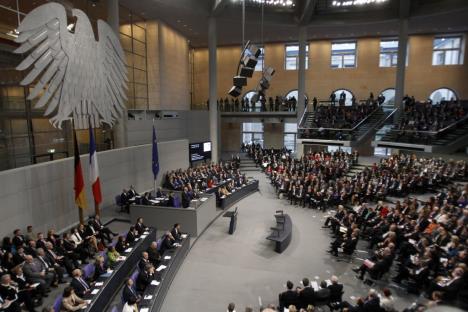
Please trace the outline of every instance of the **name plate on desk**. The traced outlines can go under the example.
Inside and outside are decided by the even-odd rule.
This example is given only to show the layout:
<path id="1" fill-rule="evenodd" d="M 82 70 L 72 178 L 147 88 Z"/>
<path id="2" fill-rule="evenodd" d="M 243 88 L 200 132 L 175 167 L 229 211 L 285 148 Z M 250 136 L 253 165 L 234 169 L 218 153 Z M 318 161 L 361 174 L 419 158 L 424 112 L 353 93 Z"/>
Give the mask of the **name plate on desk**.
<path id="1" fill-rule="evenodd" d="M 160 282 L 156 280 L 152 280 L 151 283 L 151 285 L 157 286 L 161 283 Z"/>
<path id="2" fill-rule="evenodd" d="M 91 294 L 94 295 L 98 293 L 99 291 L 99 289 L 95 289 L 91 291 Z"/>
<path id="3" fill-rule="evenodd" d="M 185 239 L 186 238 L 189 236 L 186 234 L 182 234 L 181 237 Z"/>
<path id="4" fill-rule="evenodd" d="M 131 252 L 133 249 L 134 248 L 129 247 L 131 248 L 128 248 L 124 251 L 127 253 Z"/>
<path id="5" fill-rule="evenodd" d="M 158 272 L 159 272 L 165 269 L 166 268 L 168 268 L 164 265 L 160 265 L 156 270 Z"/>

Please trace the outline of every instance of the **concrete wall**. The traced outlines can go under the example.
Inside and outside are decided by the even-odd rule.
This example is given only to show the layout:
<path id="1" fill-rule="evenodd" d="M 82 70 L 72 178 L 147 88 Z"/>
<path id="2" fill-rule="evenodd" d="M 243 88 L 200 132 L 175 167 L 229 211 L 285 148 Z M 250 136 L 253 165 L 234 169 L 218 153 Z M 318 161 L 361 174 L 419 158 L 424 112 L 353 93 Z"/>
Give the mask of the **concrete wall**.
<path id="1" fill-rule="evenodd" d="M 55 161 L 0 172 L 0 236 L 11 235 L 15 228 L 23 229 L 30 224 L 34 226 L 36 231 L 44 231 L 50 228 L 61 229 L 78 222 L 78 212 L 74 202 L 73 175 L 73 157 L 61 160 Z M 114 199 L 122 190 L 133 184 L 137 190 L 145 190 L 154 187 L 151 166 L 152 160 L 151 145 L 141 145 L 133 147 L 112 150 L 97 153 L 100 169 L 101 186 L 103 194 L 102 208 L 114 209 Z M 160 170 L 158 182 L 162 179 L 164 172 L 168 170 L 188 167 L 188 139 L 158 143 Z M 81 162 L 85 178 L 88 207 L 85 214 L 92 214 L 94 210 L 91 188 L 88 179 L 88 155 L 82 155 Z"/>
<path id="2" fill-rule="evenodd" d="M 231 121 L 227 122 L 223 120 L 221 124 L 221 152 L 238 152 L 239 150 L 242 139 L 241 135 L 242 131 L 242 122 Z M 284 123 L 264 123 L 264 147 L 282 148 L 284 145 Z"/>
<path id="3" fill-rule="evenodd" d="M 148 107 L 135 107 L 138 109 L 145 109 L 158 110 L 162 109 L 183 110 L 190 109 L 191 102 L 190 93 L 189 58 L 189 46 L 186 38 L 161 22 L 159 21 L 151 20 L 147 22 L 147 59 L 148 81 Z"/>
<path id="4" fill-rule="evenodd" d="M 309 46 L 309 65 L 306 71 L 306 94 L 311 97 L 315 96 L 319 99 L 328 99 L 330 92 L 340 88 L 350 89 L 358 99 L 366 99 L 371 91 L 376 95 L 386 89 L 395 87 L 395 80 L 396 68 L 379 68 L 379 47 L 381 38 L 359 38 L 357 42 L 357 68 L 335 69 L 330 67 L 331 57 L 331 41 L 323 40 L 310 41 Z M 434 90 L 443 87 L 451 88 L 463 99 L 468 98 L 468 69 L 467 52 L 463 65 L 445 66 L 432 66 L 432 53 L 433 35 L 419 35 L 410 37 L 408 63 L 406 74 L 406 92 L 421 100 L 426 100 Z M 284 70 L 284 63 L 285 45 L 281 43 L 265 44 L 265 65 L 273 67 L 276 71 L 267 96 L 286 95 L 290 90 L 298 88 L 298 72 L 294 70 Z M 240 53 L 240 46 L 225 46 L 218 48 L 217 55 L 218 97 L 226 97 L 229 89 L 232 85 L 232 78 L 235 73 Z M 194 105 L 205 105 L 208 95 L 208 53 L 206 47 L 194 50 Z M 255 89 L 261 76 L 260 72 L 255 72 L 252 78 L 248 80 L 248 85 L 243 89 L 244 93 Z"/>
<path id="5" fill-rule="evenodd" d="M 169 119 L 159 119 L 155 120 L 156 131 L 158 142 L 171 141 L 171 140 L 186 139 L 190 142 L 210 141 L 209 130 L 209 116 L 207 111 L 177 111 L 179 118 Z M 152 120 L 129 120 L 127 124 L 128 142 L 129 146 L 152 143 Z"/>

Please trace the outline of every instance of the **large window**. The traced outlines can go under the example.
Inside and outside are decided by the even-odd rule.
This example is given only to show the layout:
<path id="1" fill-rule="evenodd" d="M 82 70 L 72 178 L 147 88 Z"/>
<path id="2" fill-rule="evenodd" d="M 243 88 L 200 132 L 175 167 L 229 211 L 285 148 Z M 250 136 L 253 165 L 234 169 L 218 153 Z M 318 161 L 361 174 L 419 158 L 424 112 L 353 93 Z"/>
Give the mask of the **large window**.
<path id="1" fill-rule="evenodd" d="M 297 123 L 284 123 L 284 146 L 289 150 L 290 150 L 294 152 L 296 149 L 297 128 Z"/>
<path id="2" fill-rule="evenodd" d="M 244 100 L 247 100 L 248 102 L 248 111 L 254 112 L 255 111 L 261 112 L 261 102 L 257 100 L 254 107 L 252 107 L 252 102 L 251 104 L 252 98 L 258 93 L 254 91 L 248 91 L 244 96 Z"/>
<path id="3" fill-rule="evenodd" d="M 432 65 L 459 65 L 463 64 L 463 52 L 462 48 L 463 44 L 463 36 L 441 36 L 439 37 L 435 37 L 433 43 L 433 52 Z"/>
<path id="4" fill-rule="evenodd" d="M 382 67 L 393 67 L 397 66 L 398 52 L 398 41 L 396 40 L 381 40 L 380 43 L 380 53 L 379 66 Z"/>
<path id="5" fill-rule="evenodd" d="M 441 88 L 432 92 L 429 98 L 432 100 L 433 104 L 437 104 L 443 101 L 449 101 L 453 99 L 455 100 L 457 99 L 457 95 L 456 94 L 453 90 L 446 88 Z"/>
<path id="6" fill-rule="evenodd" d="M 264 47 L 262 47 L 258 46 L 261 51 L 261 53 L 257 59 L 258 61 L 255 67 L 255 71 L 261 71 L 263 70 L 264 62 Z"/>
<path id="7" fill-rule="evenodd" d="M 331 58 L 331 68 L 351 68 L 356 67 L 356 41 L 350 41 L 348 42 L 340 42 L 332 43 Z"/>
<path id="8" fill-rule="evenodd" d="M 382 95 L 384 97 L 384 101 L 383 101 L 382 105 L 390 106 L 394 106 L 395 98 L 395 89 L 393 88 L 389 88 L 384 90 L 379 94 Z"/>
<path id="9" fill-rule="evenodd" d="M 294 89 L 290 91 L 286 94 L 285 99 L 289 99 L 293 97 L 297 100 L 296 101 L 298 100 L 298 90 L 296 89 Z M 304 95 L 305 99 L 307 99 L 307 95 L 305 93 Z"/>
<path id="10" fill-rule="evenodd" d="M 298 70 L 299 68 L 299 45 L 297 44 L 295 45 L 286 45 L 285 48 L 285 69 L 288 70 Z M 308 69 L 308 60 L 309 46 L 310 45 L 306 44 L 305 66 L 306 69 Z"/>
<path id="11" fill-rule="evenodd" d="M 243 123 L 242 134 L 242 140 L 244 144 L 259 144 L 263 147 L 264 138 L 264 134 L 263 123 Z"/>
<path id="12" fill-rule="evenodd" d="M 352 100 L 354 96 L 352 92 L 348 90 L 344 89 L 339 89 L 332 92 L 335 94 L 336 98 L 335 102 L 339 103 L 340 99 L 344 98 L 345 104 L 347 106 L 351 106 L 352 104 Z"/>
<path id="13" fill-rule="evenodd" d="M 351 147 L 333 146 L 329 145 L 328 147 L 327 145 L 327 151 L 330 153 L 332 153 L 340 151 L 347 153 L 352 153 L 352 149 Z"/>

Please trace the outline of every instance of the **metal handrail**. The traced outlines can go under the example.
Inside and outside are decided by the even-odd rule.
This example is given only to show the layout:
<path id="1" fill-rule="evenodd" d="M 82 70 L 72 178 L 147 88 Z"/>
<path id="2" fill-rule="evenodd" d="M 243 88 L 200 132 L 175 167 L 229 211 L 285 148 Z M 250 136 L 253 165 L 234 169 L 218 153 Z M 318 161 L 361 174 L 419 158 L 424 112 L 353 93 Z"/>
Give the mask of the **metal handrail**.
<path id="1" fill-rule="evenodd" d="M 399 109 L 400 108 L 395 108 L 383 121 L 378 123 L 374 129 L 375 130 L 380 130 L 381 125 L 386 123 L 385 122 L 389 119 L 389 118 L 393 116 L 393 114 L 397 112 Z"/>
<path id="2" fill-rule="evenodd" d="M 468 119 L 468 114 L 466 114 L 463 118 L 437 131 L 433 131 L 417 130 L 411 130 L 393 129 L 388 130 L 390 131 L 396 132 L 415 133 L 419 133 L 431 135 L 436 135 L 443 132 Z"/>
<path id="3" fill-rule="evenodd" d="M 380 105 L 379 104 L 375 110 L 374 110 L 369 114 L 362 120 L 352 128 L 326 128 L 322 127 L 316 128 L 318 127 L 306 128 L 302 127 L 298 128 L 301 130 L 310 129 L 319 129 L 335 131 L 344 131 L 349 132 L 353 131 L 369 118 L 372 115 L 379 110 L 382 106 Z M 301 120 L 302 122 L 302 119 Z"/>

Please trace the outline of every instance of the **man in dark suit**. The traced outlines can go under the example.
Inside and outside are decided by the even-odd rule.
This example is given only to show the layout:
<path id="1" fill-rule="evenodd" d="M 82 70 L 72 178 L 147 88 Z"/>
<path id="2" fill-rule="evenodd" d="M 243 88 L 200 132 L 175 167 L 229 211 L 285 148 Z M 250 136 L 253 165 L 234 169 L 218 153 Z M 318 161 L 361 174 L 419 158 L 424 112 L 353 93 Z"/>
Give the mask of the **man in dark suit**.
<path id="1" fill-rule="evenodd" d="M 143 251 L 142 254 L 142 256 L 138 263 L 138 267 L 140 271 L 143 271 L 145 269 L 146 265 L 151 264 L 149 260 L 149 256 L 147 252 L 145 251 Z"/>
<path id="2" fill-rule="evenodd" d="M 150 284 L 153 279 L 154 273 L 154 266 L 150 264 L 147 264 L 144 269 L 145 270 L 141 270 L 137 278 L 136 283 L 136 290 L 140 293 L 144 293 L 146 287 Z"/>
<path id="3" fill-rule="evenodd" d="M 50 286 L 55 278 L 54 273 L 49 272 L 43 264 L 37 259 L 33 259 L 33 257 L 28 254 L 25 258 L 25 263 L 23 266 L 23 270 L 29 284 L 39 283 L 42 286 L 40 287 L 46 291 L 44 292 L 50 292 Z"/>
<path id="4" fill-rule="evenodd" d="M 315 303 L 315 298 L 314 289 L 310 286 L 310 282 L 308 278 L 303 278 L 302 283 L 304 287 L 298 291 L 299 295 L 299 307 L 305 309 L 310 305 L 314 305 Z"/>
<path id="5" fill-rule="evenodd" d="M 458 294 L 463 287 L 465 282 L 463 278 L 464 270 L 460 267 L 456 267 L 452 272 L 450 280 L 440 285 L 435 282 L 432 282 L 428 291 L 429 294 L 432 294 L 433 291 L 440 291 L 443 293 L 443 297 L 444 301 L 452 301 L 456 299 Z"/>
<path id="6" fill-rule="evenodd" d="M 327 287 L 327 283 L 325 281 L 321 281 L 319 290 L 315 292 L 315 300 L 316 304 L 328 304 L 330 299 L 330 291 Z"/>
<path id="7" fill-rule="evenodd" d="M 128 214 L 129 210 L 130 204 L 128 195 L 126 190 L 124 188 L 120 196 L 120 200 L 121 204 L 125 209 L 125 210 Z"/>
<path id="8" fill-rule="evenodd" d="M 107 227 L 103 225 L 100 219 L 100 217 L 99 215 L 95 215 L 94 219 L 92 219 L 92 224 L 95 230 L 99 231 L 105 235 L 109 242 L 112 242 L 112 236 L 117 236 L 118 234 L 113 232 Z"/>
<path id="9" fill-rule="evenodd" d="M 24 236 L 21 234 L 21 230 L 19 229 L 17 229 L 13 231 L 14 235 L 14 236 L 12 240 L 13 245 L 18 249 L 18 248 L 23 246 L 26 243 L 25 240 Z"/>
<path id="10" fill-rule="evenodd" d="M 131 226 L 126 236 L 126 239 L 125 239 L 128 244 L 133 244 L 138 236 L 138 232 L 136 231 L 134 226 Z"/>
<path id="11" fill-rule="evenodd" d="M 379 311 L 381 310 L 380 305 L 380 300 L 378 296 L 378 295 L 374 289 L 370 289 L 367 297 L 364 301 L 363 310 L 365 312 L 372 312 Z"/>
<path id="12" fill-rule="evenodd" d="M 28 311 L 35 312 L 33 300 L 29 292 L 19 292 L 16 283 L 12 283 L 11 276 L 8 274 L 6 274 L 1 277 L 0 292 L 0 296 L 6 300 L 10 300 L 12 301 L 16 300 L 20 303 L 24 303 Z"/>
<path id="13" fill-rule="evenodd" d="M 38 238 L 36 242 L 36 248 L 41 248 L 45 249 L 45 245 L 47 241 L 45 239 L 43 233 L 39 232 L 37 235 Z"/>
<path id="14" fill-rule="evenodd" d="M 82 277 L 82 273 L 80 269 L 75 269 L 72 274 L 73 274 L 73 278 L 70 284 L 70 285 L 74 290 L 77 295 L 82 298 L 86 295 L 90 293 L 90 286 Z"/>
<path id="15" fill-rule="evenodd" d="M 133 281 L 131 278 L 127 278 L 126 283 L 123 290 L 123 296 L 122 294 L 123 300 L 124 302 L 128 302 L 131 300 L 137 302 L 141 301 L 140 300 L 140 297 L 133 288 Z"/>
<path id="16" fill-rule="evenodd" d="M 175 247 L 174 242 L 175 244 L 175 240 L 174 238 L 170 232 L 166 232 L 166 233 L 162 239 L 162 242 L 159 249 L 160 254 L 163 255 L 165 251 L 169 249 L 173 249 Z"/>
<path id="17" fill-rule="evenodd" d="M 286 291 L 279 294 L 279 301 L 280 311 L 284 311 L 284 308 L 288 308 L 291 304 L 297 307 L 299 304 L 299 296 L 297 291 L 293 290 L 294 285 L 291 281 L 287 281 L 287 289 Z"/>
<path id="18" fill-rule="evenodd" d="M 34 240 L 30 240 L 24 248 L 24 253 L 31 256 L 35 257 L 37 256 L 36 251 L 36 241 Z"/>
<path id="19" fill-rule="evenodd" d="M 161 256 L 157 248 L 157 241 L 156 243 L 155 241 L 151 243 L 147 250 L 148 258 L 151 263 L 153 266 L 158 267 L 160 263 L 161 259 Z"/>
<path id="20" fill-rule="evenodd" d="M 330 291 L 330 309 L 335 308 L 339 309 L 341 307 L 343 291 L 343 285 L 338 283 L 338 277 L 334 275 L 330 278 L 332 284 L 327 287 Z"/>
<path id="21" fill-rule="evenodd" d="M 37 251 L 37 260 L 38 258 L 50 272 L 55 272 L 56 279 L 57 279 L 59 283 L 65 283 L 63 279 L 64 273 L 65 273 L 65 269 L 59 265 L 56 261 L 50 254 L 45 252 L 42 248 L 38 248 Z M 47 243 L 46 246 L 50 244 L 51 243 Z"/>
<path id="22" fill-rule="evenodd" d="M 182 207 L 184 208 L 188 208 L 190 205 L 191 197 L 188 191 L 188 188 L 186 187 L 184 187 L 182 195 Z"/>
<path id="23" fill-rule="evenodd" d="M 171 235 L 173 236 L 176 241 L 180 241 L 182 238 L 182 233 L 180 231 L 180 224 L 176 223 L 173 227 L 171 231 Z"/>
<path id="24" fill-rule="evenodd" d="M 135 223 L 135 228 L 138 233 L 138 235 L 142 235 L 144 232 L 148 230 L 148 228 L 143 222 L 143 218 L 139 217 L 137 220 L 136 225 Z"/>

